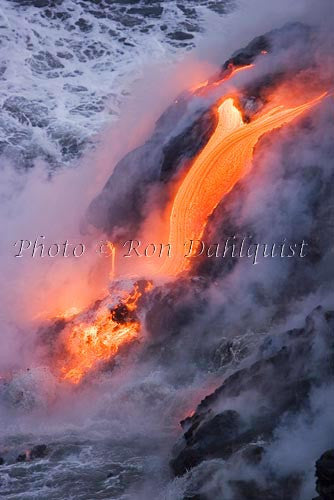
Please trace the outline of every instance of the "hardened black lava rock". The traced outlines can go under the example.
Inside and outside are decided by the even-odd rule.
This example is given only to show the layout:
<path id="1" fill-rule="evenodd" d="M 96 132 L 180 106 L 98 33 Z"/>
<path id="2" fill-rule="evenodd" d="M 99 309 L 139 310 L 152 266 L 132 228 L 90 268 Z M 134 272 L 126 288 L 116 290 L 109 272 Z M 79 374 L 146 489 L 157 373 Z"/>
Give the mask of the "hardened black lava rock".
<path id="1" fill-rule="evenodd" d="M 37 445 L 32 448 L 30 454 L 30 458 L 31 460 L 45 458 L 48 454 L 48 449 L 46 445 L 44 444 L 39 444 L 41 445 Z"/>
<path id="2" fill-rule="evenodd" d="M 238 455 L 245 463 L 255 467 L 264 465 L 266 461 L 265 448 L 272 441 L 275 432 L 284 418 L 298 414 L 302 410 L 307 412 L 311 391 L 333 379 L 333 366 L 331 360 L 334 350 L 332 329 L 334 325 L 334 314 L 330 311 L 325 312 L 322 307 L 317 307 L 306 319 L 304 327 L 291 330 L 276 336 L 270 343 L 270 336 L 259 347 L 259 359 L 248 366 L 233 373 L 212 393 L 202 400 L 193 415 L 180 423 L 185 431 L 180 441 L 176 444 L 170 464 L 175 476 L 182 476 L 194 467 L 220 459 L 228 462 Z M 266 499 L 296 498 L 301 479 L 298 475 L 290 475 L 284 479 L 287 489 L 285 497 L 279 496 L 283 490 L 268 492 L 264 495 L 263 485 L 255 485 L 251 488 L 247 487 L 244 480 L 232 483 L 233 489 L 238 492 L 235 498 L 242 499 L 263 498 L 255 495 L 261 491 Z M 323 455 L 317 463 L 317 491 L 330 496 L 321 496 L 324 500 L 333 499 L 334 471 L 334 451 Z M 236 401 L 241 398 L 245 398 L 253 391 L 252 407 L 247 409 L 246 416 Z M 270 487 L 278 481 L 272 479 Z M 262 441 L 261 446 L 253 444 Z M 250 493 L 253 488 L 254 495 Z"/>
<path id="3" fill-rule="evenodd" d="M 333 500 L 334 496 L 334 448 L 325 452 L 316 463 L 316 490 L 319 494 L 318 500 Z"/>
<path id="4" fill-rule="evenodd" d="M 44 458 L 48 455 L 49 451 L 47 445 L 43 444 L 39 444 L 41 445 L 36 445 L 31 448 L 31 450 L 28 450 L 23 453 L 19 454 L 16 459 L 16 462 L 23 462 L 33 460 L 38 460 Z"/>

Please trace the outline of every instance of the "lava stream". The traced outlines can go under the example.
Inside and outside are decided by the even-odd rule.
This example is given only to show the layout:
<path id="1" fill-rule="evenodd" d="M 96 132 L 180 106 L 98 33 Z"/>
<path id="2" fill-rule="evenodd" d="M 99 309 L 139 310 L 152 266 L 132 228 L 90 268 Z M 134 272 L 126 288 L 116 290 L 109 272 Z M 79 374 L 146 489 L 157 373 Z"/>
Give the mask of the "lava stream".
<path id="1" fill-rule="evenodd" d="M 231 97 L 226 98 L 218 108 L 218 124 L 208 143 L 195 160 L 180 186 L 174 199 L 170 213 L 169 242 L 173 249 L 173 257 L 165 258 L 162 265 L 158 270 L 158 274 L 166 276 L 176 275 L 188 268 L 190 261 L 184 257 L 184 245 L 187 240 L 199 240 L 203 234 L 208 219 L 221 200 L 248 171 L 254 148 L 258 141 L 264 134 L 289 123 L 321 101 L 328 93 L 324 93 L 320 96 L 294 108 L 276 107 L 247 125 L 244 123 L 240 112 L 236 107 Z"/>
<path id="2" fill-rule="evenodd" d="M 168 241 L 173 249 L 172 258 L 167 257 L 154 263 L 150 270 L 150 275 L 167 276 L 175 276 L 189 267 L 189 259 L 184 259 L 184 242 L 191 240 L 199 240 L 204 232 L 208 218 L 221 200 L 245 174 L 249 169 L 254 147 L 262 135 L 292 121 L 318 103 L 327 94 L 322 95 L 294 108 L 277 107 L 264 114 L 249 124 L 244 123 L 240 112 L 234 104 L 233 98 L 227 96 L 217 108 L 217 126 L 209 141 L 194 161 L 178 189 L 169 211 L 169 236 Z M 137 284 L 114 309 L 110 309 L 107 303 L 101 304 L 96 310 L 92 309 L 86 316 L 79 315 L 72 320 L 64 332 L 63 339 L 66 361 L 59 367 L 62 378 L 73 383 L 77 383 L 100 362 L 107 362 L 119 351 L 120 347 L 133 341 L 138 337 L 141 327 L 136 311 L 139 298 L 152 287 L 151 283 L 141 289 Z M 111 278 L 114 278 L 115 248 L 109 243 L 112 260 Z"/>
<path id="3" fill-rule="evenodd" d="M 225 71 L 224 75 L 217 80 L 211 81 L 213 80 L 207 80 L 196 85 L 191 88 L 190 92 L 196 95 L 203 95 L 211 91 L 215 87 L 220 85 L 226 81 L 229 80 L 238 73 L 252 68 L 254 67 L 254 64 L 250 64 L 238 67 L 235 67 L 231 64 Z"/>
<path id="4" fill-rule="evenodd" d="M 152 285 L 150 282 L 146 282 L 145 286 L 136 283 L 133 290 L 127 295 L 125 299 L 112 309 L 106 304 L 91 313 L 94 317 L 90 316 L 87 320 L 82 320 L 74 319 L 64 333 L 64 342 L 67 356 L 66 361 L 60 368 L 62 378 L 76 384 L 94 367 L 97 362 L 106 362 L 119 351 L 120 347 L 131 342 L 138 336 L 140 329 L 140 322 L 136 314 L 138 301 L 142 295 L 151 289 Z"/>

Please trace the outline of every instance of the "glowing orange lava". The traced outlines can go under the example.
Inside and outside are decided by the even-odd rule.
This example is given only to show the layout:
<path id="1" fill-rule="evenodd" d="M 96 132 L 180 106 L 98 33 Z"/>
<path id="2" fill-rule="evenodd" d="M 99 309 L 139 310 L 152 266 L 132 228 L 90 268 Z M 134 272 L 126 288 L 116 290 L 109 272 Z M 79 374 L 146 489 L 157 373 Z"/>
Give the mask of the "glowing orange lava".
<path id="1" fill-rule="evenodd" d="M 192 94 L 198 95 L 202 95 L 212 90 L 213 88 L 218 86 L 224 82 L 232 78 L 236 74 L 245 70 L 253 68 L 254 66 L 253 64 L 245 65 L 246 66 L 235 67 L 231 64 L 227 69 L 223 77 L 217 80 L 213 81 L 207 80 L 196 85 L 189 89 Z"/>
<path id="2" fill-rule="evenodd" d="M 70 324 L 65 332 L 65 336 L 64 340 L 67 357 L 67 361 L 60 369 L 62 378 L 76 384 L 92 369 L 97 362 L 106 361 L 116 354 L 121 346 L 126 344 L 138 337 L 140 327 L 140 323 L 135 313 L 137 307 L 138 301 L 143 294 L 151 289 L 152 285 L 149 282 L 143 290 L 137 283 L 134 288 L 116 308 L 110 309 L 107 304 L 90 313 L 89 319 L 78 322 L 76 319 Z"/>
<path id="3" fill-rule="evenodd" d="M 110 280 L 113 280 L 115 276 L 115 266 L 116 252 L 116 248 L 114 244 L 112 242 L 108 241 L 107 244 L 108 250 L 110 251 L 111 261 L 111 269 L 109 275 Z"/>
<path id="4" fill-rule="evenodd" d="M 295 108 L 275 107 L 249 124 L 244 123 L 240 112 L 234 104 L 233 98 L 228 97 L 218 106 L 218 124 L 213 134 L 207 144 L 195 160 L 180 186 L 174 199 L 170 214 L 169 242 L 174 250 L 172 258 L 166 258 L 157 273 L 169 276 L 178 274 L 189 267 L 190 260 L 184 258 L 184 242 L 191 240 L 199 240 L 203 234 L 208 218 L 221 200 L 246 173 L 250 166 L 254 148 L 261 136 L 292 121 L 315 105 L 328 94 L 326 93 Z"/>

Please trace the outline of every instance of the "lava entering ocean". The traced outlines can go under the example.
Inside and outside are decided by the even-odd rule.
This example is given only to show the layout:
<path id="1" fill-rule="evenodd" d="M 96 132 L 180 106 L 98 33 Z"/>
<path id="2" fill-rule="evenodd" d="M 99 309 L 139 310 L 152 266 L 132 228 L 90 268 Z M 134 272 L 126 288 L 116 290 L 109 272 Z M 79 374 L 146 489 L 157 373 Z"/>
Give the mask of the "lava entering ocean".
<path id="1" fill-rule="evenodd" d="M 62 378 L 76 384 L 99 362 L 105 362 L 118 352 L 119 348 L 133 341 L 138 335 L 140 328 L 140 323 L 136 311 L 139 299 L 148 291 L 153 287 L 150 281 L 146 283 L 135 283 L 133 290 L 120 301 L 115 307 L 111 308 L 106 304 L 98 305 L 97 309 L 92 311 L 86 320 L 79 319 L 74 319 L 64 331 L 64 341 L 66 352 L 66 362 L 61 366 L 60 370 Z"/>
<path id="2" fill-rule="evenodd" d="M 191 163 L 183 178 L 180 182 L 174 197 L 165 212 L 166 227 L 153 227 L 155 234 L 164 234 L 173 248 L 173 255 L 166 255 L 161 259 L 142 260 L 136 267 L 136 275 L 145 278 L 173 278 L 190 269 L 190 259 L 184 259 L 184 242 L 191 240 L 200 240 L 209 218 L 221 200 L 250 169 L 254 148 L 263 135 L 278 128 L 288 124 L 316 106 L 328 93 L 324 93 L 299 105 L 291 107 L 287 105 L 269 106 L 252 121 L 246 123 L 236 104 L 238 95 L 229 93 L 220 99 L 213 107 L 217 119 L 215 128 L 207 143 Z M 62 379 L 77 383 L 99 363 L 108 361 L 119 351 L 120 347 L 134 341 L 140 333 L 141 325 L 136 312 L 139 298 L 153 287 L 151 283 L 142 289 L 135 283 L 133 290 L 124 296 L 116 308 L 112 308 L 105 302 L 85 313 L 77 315 L 65 328 L 62 335 L 65 355 L 59 369 Z M 208 81 L 194 87 L 189 91 L 196 97 L 207 93 L 242 70 L 253 67 L 249 64 L 238 68 L 229 67 L 227 73 L 214 81 Z M 111 280 L 115 279 L 115 247 L 109 242 L 112 258 Z"/>

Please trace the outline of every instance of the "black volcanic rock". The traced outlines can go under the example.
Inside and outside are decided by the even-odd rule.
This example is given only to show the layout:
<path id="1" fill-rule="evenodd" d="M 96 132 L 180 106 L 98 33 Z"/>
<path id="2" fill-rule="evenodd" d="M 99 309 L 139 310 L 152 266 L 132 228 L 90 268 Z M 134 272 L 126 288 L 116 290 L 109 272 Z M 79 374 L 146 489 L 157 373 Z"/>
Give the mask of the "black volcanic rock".
<path id="1" fill-rule="evenodd" d="M 89 208 L 87 216 L 89 222 L 102 229 L 110 235 L 115 228 L 122 228 L 122 235 L 127 234 L 130 238 L 134 237 L 145 212 L 145 203 L 150 186 L 158 185 L 170 180 L 184 162 L 195 156 L 208 140 L 215 126 L 215 117 L 212 112 L 200 109 L 194 111 L 188 108 L 188 99 L 181 98 L 175 103 L 169 107 L 157 121 L 155 130 L 151 138 L 144 144 L 126 155 L 116 166 L 113 174 L 107 182 L 101 193 L 94 199 Z M 168 200 L 166 192 L 161 194 L 161 205 Z"/>
<path id="2" fill-rule="evenodd" d="M 41 445 L 36 445 L 31 448 L 31 450 L 28 450 L 23 453 L 19 454 L 16 459 L 16 462 L 23 462 L 33 460 L 38 460 L 44 458 L 48 455 L 49 450 L 45 444 L 39 444 Z"/>
<path id="3" fill-rule="evenodd" d="M 324 453 L 316 463 L 316 490 L 319 494 L 318 500 L 333 500 L 334 496 L 334 450 L 329 450 Z"/>
<path id="4" fill-rule="evenodd" d="M 41 459 L 46 457 L 48 453 L 48 449 L 46 445 L 45 444 L 41 444 L 39 445 L 35 445 L 31 450 L 30 455 L 30 459 L 32 460 L 37 459 Z"/>
<path id="5" fill-rule="evenodd" d="M 180 476 L 202 462 L 218 458 L 227 460 L 241 450 L 247 462 L 251 461 L 255 465 L 265 460 L 263 446 L 255 448 L 252 456 L 250 445 L 259 441 L 270 442 L 283 417 L 297 413 L 307 406 L 310 393 L 312 389 L 333 378 L 333 370 L 331 359 L 334 350 L 332 330 L 333 326 L 333 314 L 318 307 L 307 318 L 303 328 L 282 333 L 275 352 L 268 356 L 268 347 L 264 347 L 259 350 L 259 359 L 248 367 L 234 372 L 212 393 L 202 401 L 193 415 L 181 423 L 185 431 L 182 439 L 175 447 L 171 465 L 174 474 Z M 328 454 L 317 465 L 317 473 L 320 480 L 325 480 L 334 463 L 333 455 Z M 233 402 L 253 391 L 252 408 L 247 409 L 247 415 L 233 407 Z M 296 478 L 292 482 L 294 488 L 300 479 Z M 230 405 L 225 409 L 219 410 L 225 403 Z M 239 499 L 257 497 L 238 496 Z M 281 498 L 268 496 L 267 498 Z"/>
<path id="6" fill-rule="evenodd" d="M 130 310 L 127 306 L 126 304 L 120 303 L 118 305 L 114 307 L 111 311 L 111 316 L 113 320 L 114 321 L 120 324 L 124 324 L 124 323 L 136 321 L 136 316 L 135 312 Z"/>
<path id="7" fill-rule="evenodd" d="M 217 120 L 215 115 L 211 110 L 206 111 L 187 128 L 180 134 L 175 137 L 171 138 L 169 142 L 163 147 L 163 158 L 160 171 L 160 180 L 168 181 L 175 170 L 175 166 L 195 156 L 205 145 L 215 129 Z"/>
<path id="8" fill-rule="evenodd" d="M 203 460 L 203 455 L 218 456 L 222 458 L 227 458 L 233 450 L 233 446 L 240 435 L 242 426 L 240 419 L 240 415 L 235 411 L 231 410 L 227 410 L 215 416 L 204 423 L 195 434 L 190 429 L 184 435 L 187 445 L 171 463 L 173 469 L 176 475 L 181 475 L 188 470 L 197 465 Z"/>
<path id="9" fill-rule="evenodd" d="M 260 463 L 263 457 L 264 452 L 264 448 L 262 446 L 250 444 L 250 445 L 245 448 L 242 454 L 243 457 L 246 463 L 252 464 L 256 464 Z"/>
<path id="10" fill-rule="evenodd" d="M 311 31 L 310 27 L 299 22 L 295 22 L 293 23 L 289 23 L 282 27 L 283 28 L 273 30 L 255 38 L 245 47 L 237 51 L 226 61 L 222 67 L 222 71 L 226 70 L 231 64 L 236 67 L 247 65 L 251 64 L 262 51 L 269 52 L 275 48 L 284 49 L 294 45 L 297 39 L 301 43 L 306 44 L 310 41 L 311 35 Z"/>
<path id="11" fill-rule="evenodd" d="M 247 65 L 252 63 L 259 54 L 263 51 L 269 51 L 271 47 L 268 35 L 263 35 L 256 38 L 252 41 L 244 48 L 239 50 L 232 55 L 231 58 L 226 61 L 223 66 L 223 69 L 227 69 L 231 64 L 236 67 Z"/>
<path id="12" fill-rule="evenodd" d="M 16 459 L 16 462 L 20 463 L 21 462 L 25 462 L 27 460 L 27 456 L 26 453 L 21 453 L 23 454 L 19 454 Z"/>

